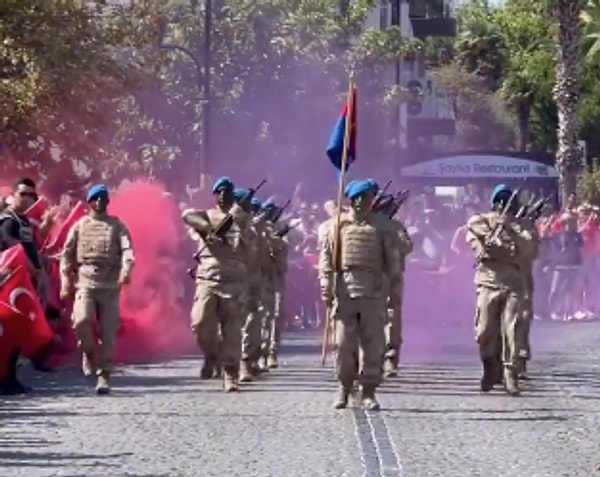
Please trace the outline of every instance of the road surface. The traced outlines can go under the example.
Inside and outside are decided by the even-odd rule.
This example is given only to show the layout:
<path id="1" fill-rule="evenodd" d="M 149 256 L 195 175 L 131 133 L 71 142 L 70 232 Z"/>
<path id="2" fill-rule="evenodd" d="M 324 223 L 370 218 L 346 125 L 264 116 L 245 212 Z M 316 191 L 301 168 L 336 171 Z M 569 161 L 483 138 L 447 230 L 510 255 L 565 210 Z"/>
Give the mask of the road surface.
<path id="1" fill-rule="evenodd" d="M 288 338 L 281 368 L 257 382 L 245 385 L 240 395 L 223 395 L 219 382 L 198 380 L 199 360 L 195 357 L 148 365 L 126 366 L 115 378 L 113 395 L 96 398 L 89 383 L 73 369 L 48 376 L 25 371 L 27 382 L 38 390 L 34 395 L 0 400 L 0 477 L 201 477 L 224 476 L 265 477 L 350 477 L 373 476 L 406 477 L 600 477 L 600 358 L 600 323 L 535 323 L 534 337 L 535 359 L 531 366 L 532 380 L 525 385 L 523 397 L 509 398 L 499 391 L 483 396 L 478 392 L 479 366 L 469 328 L 434 327 L 408 330 L 401 376 L 380 388 L 381 413 L 366 413 L 355 407 L 337 412 L 331 408 L 335 386 L 331 367 L 320 368 L 317 335 L 293 335 Z"/>

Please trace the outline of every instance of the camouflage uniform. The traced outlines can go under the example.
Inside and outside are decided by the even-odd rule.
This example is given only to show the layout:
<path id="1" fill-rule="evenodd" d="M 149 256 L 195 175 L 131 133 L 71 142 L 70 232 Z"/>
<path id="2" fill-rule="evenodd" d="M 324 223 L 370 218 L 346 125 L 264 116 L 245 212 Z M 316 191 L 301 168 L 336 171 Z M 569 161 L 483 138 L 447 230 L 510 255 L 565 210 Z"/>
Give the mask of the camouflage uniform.
<path id="1" fill-rule="evenodd" d="M 466 239 L 475 253 L 477 260 L 475 277 L 474 281 L 477 287 L 476 335 L 483 367 L 483 376 L 481 382 L 481 390 L 487 392 L 500 380 L 499 374 L 502 369 L 506 389 L 509 394 L 514 395 L 518 394 L 519 351 L 522 347 L 519 330 L 523 322 L 523 304 L 526 288 L 525 276 L 521 265 L 532 255 L 535 244 L 532 234 L 515 220 L 507 222 L 501 229 L 498 241 L 494 243 L 489 242 L 491 232 L 501 218 L 498 211 L 474 215 L 467 223 L 468 230 Z M 496 203 L 498 197 L 513 194 L 506 186 L 498 186 L 492 197 L 492 203 Z"/>
<path id="2" fill-rule="evenodd" d="M 97 392 L 102 393 L 108 392 L 110 376 L 113 370 L 115 345 L 117 333 L 120 326 L 120 283 L 129 281 L 134 265 L 134 256 L 130 234 L 126 226 L 116 217 L 105 214 L 92 213 L 78 221 L 69 232 L 61 257 L 60 265 L 61 283 L 62 290 L 69 289 L 74 283 L 76 291 L 72 315 L 74 330 L 84 357 L 83 365 L 85 374 L 91 374 L 97 366 L 98 375 Z M 96 349 L 98 344 L 95 334 L 95 318 L 98 324 L 100 347 L 100 356 L 97 360 Z"/>
<path id="3" fill-rule="evenodd" d="M 388 295 L 384 282 L 384 275 L 390 283 L 390 290 L 399 290 L 400 275 L 398 250 L 386 219 L 371 211 L 353 210 L 341 216 L 339 236 L 339 269 L 334 254 L 335 226 L 330 227 L 323 238 L 320 251 L 319 272 L 321 292 L 325 301 L 332 304 L 332 315 L 336 323 L 337 368 L 340 387 L 335 408 L 345 408 L 358 372 L 356 364 L 358 359 L 359 382 L 362 386 L 362 403 L 364 408 L 373 410 L 380 409 L 375 397 L 375 390 L 381 381 L 385 342 L 386 302 Z M 356 181 L 346 186 L 346 196 L 353 201 L 376 191 L 369 181 Z"/>
<path id="4" fill-rule="evenodd" d="M 238 391 L 239 370 L 242 351 L 242 328 L 245 321 L 246 306 L 245 299 L 247 288 L 248 238 L 247 233 L 248 215 L 235 203 L 228 211 L 218 207 L 205 210 L 185 210 L 182 215 L 184 222 L 195 230 L 202 238 L 198 255 L 199 264 L 196 271 L 196 291 L 191 312 L 192 330 L 205 359 L 201 374 L 202 378 L 211 378 L 219 363 L 223 365 L 224 391 L 229 392 Z M 224 234 L 223 240 L 211 240 L 207 239 L 229 213 L 232 218 L 231 227 Z"/>
<path id="5" fill-rule="evenodd" d="M 256 221 L 256 227 L 259 234 L 261 245 L 259 248 L 259 262 L 261 273 L 261 279 L 262 285 L 260 310 L 262 318 L 261 319 L 261 355 L 259 359 L 259 363 L 260 369 L 264 372 L 268 371 L 269 367 L 267 362 L 268 358 L 271 330 L 275 314 L 275 266 L 273 262 L 273 250 L 274 232 L 270 223 L 263 219 Z"/>
<path id="6" fill-rule="evenodd" d="M 390 290 L 390 297 L 388 300 L 386 332 L 386 350 L 384 368 L 386 376 L 391 377 L 396 375 L 400 354 L 400 349 L 403 341 L 402 336 L 402 318 L 403 288 L 406 257 L 413 251 L 413 243 L 405 227 L 400 221 L 391 219 L 389 223 L 392 229 L 392 234 L 396 239 L 395 243 L 399 257 L 400 277 L 397 290 Z"/>
<path id="7" fill-rule="evenodd" d="M 272 225 L 272 255 L 274 278 L 274 298 L 273 317 L 269 334 L 268 353 L 269 353 L 267 365 L 271 368 L 279 367 L 277 359 L 279 347 L 281 343 L 282 331 L 284 324 L 285 316 L 284 311 L 286 279 L 288 268 L 288 260 L 289 244 L 287 238 L 279 233 L 287 226 L 276 223 Z"/>
<path id="8" fill-rule="evenodd" d="M 242 348 L 242 360 L 240 374 L 240 381 L 251 381 L 253 376 L 259 375 L 258 361 L 261 355 L 262 339 L 262 315 L 259 308 L 262 302 L 263 287 L 260 261 L 264 256 L 266 252 L 263 250 L 266 245 L 256 225 L 256 219 L 254 219 L 248 228 L 248 285 L 246 305 L 246 318 L 243 329 Z"/>
<path id="9" fill-rule="evenodd" d="M 524 255 L 521 265 L 525 278 L 525 290 L 523 298 L 523 319 L 519 323 L 517 331 L 520 335 L 518 342 L 520 343 L 521 347 L 518 352 L 520 360 L 520 372 L 519 376 L 522 380 L 527 378 L 526 371 L 526 363 L 531 359 L 530 331 L 534 316 L 534 284 L 533 271 L 534 263 L 538 256 L 540 244 L 540 238 L 535 224 L 528 219 L 524 219 L 519 223 L 523 229 L 531 233 L 533 239 L 533 243 L 529 255 Z"/>

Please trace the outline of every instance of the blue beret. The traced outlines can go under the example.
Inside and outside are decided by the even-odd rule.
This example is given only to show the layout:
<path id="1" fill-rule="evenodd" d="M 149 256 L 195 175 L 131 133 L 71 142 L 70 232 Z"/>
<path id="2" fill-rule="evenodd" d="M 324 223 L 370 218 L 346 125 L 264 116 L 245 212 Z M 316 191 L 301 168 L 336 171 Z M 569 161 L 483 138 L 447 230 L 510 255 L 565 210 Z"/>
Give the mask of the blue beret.
<path id="1" fill-rule="evenodd" d="M 258 198 L 254 197 L 251 199 L 251 204 L 254 208 L 258 209 L 262 208 L 262 204 Z"/>
<path id="2" fill-rule="evenodd" d="M 494 189 L 491 196 L 490 201 L 490 206 L 493 207 L 495 203 L 504 198 L 501 196 L 508 196 L 510 197 L 513 193 L 512 189 L 508 186 L 504 184 L 498 184 Z"/>
<path id="3" fill-rule="evenodd" d="M 271 202 L 268 201 L 263 204 L 262 205 L 262 209 L 266 211 L 271 211 L 275 209 L 276 209 L 276 205 L 272 202 Z"/>
<path id="4" fill-rule="evenodd" d="M 366 180 L 362 180 L 360 181 L 351 181 L 346 187 L 344 193 L 348 199 L 353 200 L 358 197 L 364 194 L 377 191 L 373 182 Z"/>
<path id="5" fill-rule="evenodd" d="M 89 189 L 87 196 L 87 202 L 88 202 L 92 201 L 101 197 L 106 197 L 107 199 L 109 194 L 106 186 L 102 184 L 96 184 Z"/>
<path id="6" fill-rule="evenodd" d="M 246 189 L 236 188 L 233 193 L 235 201 L 238 202 L 240 202 L 246 195 L 248 191 Z"/>
<path id="7" fill-rule="evenodd" d="M 224 189 L 230 188 L 233 189 L 234 185 L 230 178 L 226 177 L 220 177 L 214 184 L 212 190 L 213 193 L 217 193 Z"/>
<path id="8" fill-rule="evenodd" d="M 378 191 L 380 188 L 377 182 L 373 179 L 369 178 L 370 179 L 366 179 L 366 183 L 367 182 L 372 186 L 375 191 Z"/>

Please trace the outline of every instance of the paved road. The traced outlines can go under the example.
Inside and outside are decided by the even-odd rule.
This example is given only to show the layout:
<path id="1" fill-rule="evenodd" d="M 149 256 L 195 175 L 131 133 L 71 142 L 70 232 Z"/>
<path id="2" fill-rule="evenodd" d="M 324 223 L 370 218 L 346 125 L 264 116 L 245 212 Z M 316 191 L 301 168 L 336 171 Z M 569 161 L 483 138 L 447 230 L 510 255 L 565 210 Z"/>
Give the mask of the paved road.
<path id="1" fill-rule="evenodd" d="M 52 377 L 29 374 L 29 382 L 37 386 L 37 395 L 0 401 L 0 477 L 209 477 L 213 476 L 278 477 L 354 477 L 369 476 L 412 477 L 589 477 L 600 476 L 600 367 L 597 350 L 600 343 L 600 323 L 535 324 L 536 360 L 523 397 L 511 399 L 498 392 L 482 397 L 477 391 L 479 373 L 469 329 L 439 328 L 408 330 L 403 375 L 383 387 L 379 396 L 384 410 L 378 414 L 366 414 L 356 408 L 338 412 L 331 409 L 334 385 L 331 369 L 320 369 L 316 337 L 290 336 L 283 368 L 260 381 L 246 386 L 240 395 L 222 395 L 217 382 L 198 381 L 198 361 L 192 358 L 151 365 L 126 367 L 116 378 L 114 395 L 101 398 L 92 395 L 90 385 L 73 370 Z"/>

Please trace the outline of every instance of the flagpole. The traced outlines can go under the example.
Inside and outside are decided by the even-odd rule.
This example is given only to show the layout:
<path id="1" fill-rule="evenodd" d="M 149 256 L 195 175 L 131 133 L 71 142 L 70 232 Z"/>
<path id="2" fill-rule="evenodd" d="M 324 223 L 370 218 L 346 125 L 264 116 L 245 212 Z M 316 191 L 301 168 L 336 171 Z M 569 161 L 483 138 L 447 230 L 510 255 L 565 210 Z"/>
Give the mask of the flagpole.
<path id="1" fill-rule="evenodd" d="M 333 287 L 334 293 L 337 288 L 336 284 L 339 267 L 340 229 L 344 187 L 351 139 L 351 131 L 355 108 L 355 97 L 354 93 L 356 88 L 355 72 L 350 72 L 349 84 L 347 100 L 348 104 L 341 161 L 335 219 L 333 250 Z M 332 306 L 327 308 L 327 314 L 324 326 L 322 343 L 321 364 L 325 366 L 330 338 L 330 329 L 332 321 Z"/>

